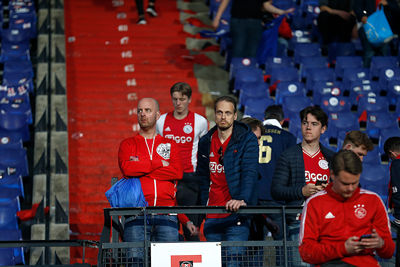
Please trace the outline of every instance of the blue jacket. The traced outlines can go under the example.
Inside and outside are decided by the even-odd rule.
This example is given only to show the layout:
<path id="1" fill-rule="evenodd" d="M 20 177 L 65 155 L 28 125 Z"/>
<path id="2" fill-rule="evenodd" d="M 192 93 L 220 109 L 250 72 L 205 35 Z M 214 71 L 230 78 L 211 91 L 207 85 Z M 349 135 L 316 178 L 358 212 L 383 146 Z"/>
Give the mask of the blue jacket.
<path id="1" fill-rule="evenodd" d="M 301 144 L 300 143 L 289 148 L 282 153 L 276 165 L 272 181 L 271 192 L 273 198 L 278 201 L 284 201 L 286 205 L 301 206 L 305 199 L 302 193 L 302 187 L 306 185 L 305 180 L 305 169 Z M 330 163 L 333 156 L 334 152 L 328 149 L 321 144 L 320 145 L 320 149 L 326 160 Z"/>
<path id="2" fill-rule="evenodd" d="M 227 182 L 232 199 L 243 200 L 249 205 L 255 205 L 257 200 L 256 187 L 258 175 L 258 163 L 259 149 L 257 139 L 247 125 L 241 122 L 234 121 L 233 130 L 231 138 L 224 154 L 224 168 Z M 209 194 L 210 181 L 209 158 L 212 134 L 218 129 L 216 125 L 204 136 L 200 139 L 198 147 L 196 176 L 197 174 L 201 180 L 200 187 L 200 196 L 202 205 L 206 205 L 208 200 Z"/>

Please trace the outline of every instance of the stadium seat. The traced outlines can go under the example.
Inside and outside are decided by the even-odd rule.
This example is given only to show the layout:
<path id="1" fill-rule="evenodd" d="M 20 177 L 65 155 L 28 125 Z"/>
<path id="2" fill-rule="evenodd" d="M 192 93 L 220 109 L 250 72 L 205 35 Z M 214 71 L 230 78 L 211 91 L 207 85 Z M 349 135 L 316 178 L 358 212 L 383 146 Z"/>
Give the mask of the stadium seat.
<path id="1" fill-rule="evenodd" d="M 248 67 L 250 68 L 240 68 L 235 71 L 234 90 L 235 92 L 239 92 L 243 86 L 247 83 L 262 82 L 264 81 L 263 76 L 262 70 L 258 68 Z"/>
<path id="2" fill-rule="evenodd" d="M 0 230 L 18 230 L 18 221 L 16 213 L 20 210 L 20 206 L 18 198 L 8 199 L 4 199 L 3 197 L 0 202 Z M 0 189 L 0 192 L 3 192 L 3 189 Z"/>
<path id="3" fill-rule="evenodd" d="M 271 75 L 273 69 L 280 68 L 291 67 L 295 66 L 294 65 L 292 58 L 288 57 L 268 57 L 265 63 L 265 74 L 267 75 Z"/>
<path id="4" fill-rule="evenodd" d="M 240 58 L 236 57 L 231 59 L 229 70 L 230 77 L 229 78 L 231 79 L 235 77 L 238 70 L 242 68 L 257 68 L 256 58 Z"/>
<path id="5" fill-rule="evenodd" d="M 3 95 L 0 91 L 0 111 L 9 114 L 15 113 L 20 114 L 24 114 L 27 116 L 27 120 L 30 125 L 33 121 L 32 111 L 28 94 L 12 96 L 12 97 L 7 96 Z"/>
<path id="6" fill-rule="evenodd" d="M 0 178 L 1 176 L 0 183 L 0 188 L 13 191 L 12 197 L 13 196 L 19 196 L 24 197 L 24 188 L 22 178 L 20 175 L 8 175 L 7 173 L 7 169 L 2 169 L 5 168 L 0 166 Z"/>
<path id="7" fill-rule="evenodd" d="M 254 98 L 260 99 L 264 98 L 269 97 L 269 90 L 267 84 L 263 82 L 253 82 L 249 83 L 244 83 L 241 88 L 239 98 L 239 106 L 240 108 L 246 106 L 247 99 L 248 100 Z"/>
<path id="8" fill-rule="evenodd" d="M 276 104 L 281 105 L 283 104 L 283 99 L 287 97 L 298 96 L 306 96 L 306 92 L 304 86 L 304 84 L 300 82 L 292 82 L 285 81 L 277 83 L 276 91 L 275 100 Z"/>
<path id="9" fill-rule="evenodd" d="M 391 128 L 395 129 L 398 128 L 397 117 L 396 115 L 388 112 L 384 112 L 382 111 L 380 112 L 371 112 L 367 113 L 366 128 L 366 133 L 372 138 L 379 138 L 380 134 L 383 129 L 387 129 Z"/>
<path id="10" fill-rule="evenodd" d="M 296 64 L 300 64 L 305 57 L 312 57 L 321 56 L 321 52 L 320 45 L 317 43 L 296 43 L 294 47 L 294 63 Z"/>
<path id="11" fill-rule="evenodd" d="M 30 44 L 29 42 L 17 43 L 8 42 L 6 39 L 2 39 L 1 48 L 1 52 L 0 61 L 3 62 L 10 60 L 30 60 L 30 55 L 29 48 Z"/>
<path id="12" fill-rule="evenodd" d="M 339 56 L 355 56 L 355 46 L 354 44 L 350 42 L 346 43 L 340 42 L 333 42 L 328 45 L 328 58 L 330 62 L 334 62 Z"/>
<path id="13" fill-rule="evenodd" d="M 380 164 L 371 164 L 363 163 L 363 169 L 362 173 L 360 177 L 360 183 L 362 188 L 372 191 L 380 195 L 387 195 L 388 191 L 389 175 L 388 166 L 384 166 Z"/>
<path id="14" fill-rule="evenodd" d="M 291 97 L 287 97 L 283 99 L 283 105 L 282 105 L 285 116 L 285 117 L 290 119 L 294 117 L 299 116 L 299 112 L 306 107 L 312 105 L 312 103 L 311 99 L 305 96 L 293 96 Z"/>
<path id="15" fill-rule="evenodd" d="M 313 69 L 318 68 L 327 68 L 328 66 L 328 62 L 326 57 L 318 56 L 313 56 L 311 57 L 307 57 L 301 58 L 300 65 L 300 75 L 302 79 L 306 78 L 309 72 L 312 72 Z"/>
<path id="16" fill-rule="evenodd" d="M 347 112 L 351 111 L 351 104 L 348 100 L 348 98 L 340 96 L 332 96 L 326 95 L 321 98 L 321 101 L 318 105 L 328 114 L 334 112 L 334 113 L 341 112 Z M 316 105 L 318 104 L 314 102 L 315 106 Z"/>
<path id="17" fill-rule="evenodd" d="M 2 146 L 3 147 L 20 148 L 24 147 L 23 146 L 21 136 L 12 132 L 7 131 L 5 130 L 1 130 L 0 128 L 0 150 Z"/>
<path id="18" fill-rule="evenodd" d="M 332 138 L 337 138 L 337 140 L 340 138 L 345 137 L 346 133 L 352 130 L 358 130 L 360 129 L 359 124 L 358 117 L 355 113 L 351 112 L 338 112 L 336 113 L 330 113 L 329 116 L 327 134 Z"/>
<path id="19" fill-rule="evenodd" d="M 313 103 L 316 105 L 321 105 L 321 101 L 322 97 L 327 96 L 335 96 L 333 97 L 343 96 L 343 92 L 342 85 L 340 82 L 318 81 L 314 83 L 312 94 L 313 98 Z"/>
<path id="20" fill-rule="evenodd" d="M 6 263 L 7 261 L 15 263 L 12 265 L 25 264 L 24 255 L 24 250 L 22 247 L 16 248 L 10 248 L 0 249 L 0 266 L 3 266 L 2 262 L 4 262 L 2 258 L 8 258 L 9 259 L 5 259 Z M 0 230 L 0 241 L 21 241 L 22 239 L 22 235 L 20 229 L 15 229 L 17 230 Z"/>
<path id="21" fill-rule="evenodd" d="M 346 68 L 346 71 L 344 72 L 342 76 L 342 80 L 344 87 L 345 88 L 346 88 L 350 87 L 351 83 L 356 81 L 360 81 L 361 82 L 364 80 L 370 80 L 369 68 L 355 68 L 349 67 L 351 68 Z"/>
<path id="22" fill-rule="evenodd" d="M 272 84 L 279 81 L 281 82 L 284 81 L 295 82 L 300 81 L 299 76 L 298 70 L 294 67 L 285 67 L 283 68 L 278 68 L 272 69 L 271 74 L 270 80 L 270 84 Z"/>
<path id="23" fill-rule="evenodd" d="M 398 67 L 396 68 L 389 68 L 381 69 L 379 76 L 379 80 L 380 88 L 381 88 L 386 91 L 388 91 L 389 83 L 394 81 L 398 83 L 400 83 L 400 68 Z"/>
<path id="24" fill-rule="evenodd" d="M 274 100 L 270 98 L 266 97 L 264 98 L 251 98 L 246 101 L 246 104 L 244 108 L 244 115 L 245 115 L 257 118 L 257 119 L 262 120 L 264 119 L 264 112 L 267 107 L 275 104 Z"/>
<path id="25" fill-rule="evenodd" d="M 373 56 L 371 60 L 370 73 L 371 77 L 374 78 L 378 78 L 380 73 L 382 69 L 395 68 L 399 67 L 398 66 L 398 62 L 396 57 L 392 56 Z"/>
<path id="26" fill-rule="evenodd" d="M 392 80 L 387 83 L 387 96 L 391 105 L 393 105 L 397 106 L 400 101 L 400 80 Z"/>
<path id="27" fill-rule="evenodd" d="M 31 140 L 30 139 L 30 135 L 28 121 L 28 117 L 24 114 L 8 114 L 0 112 L 0 130 L 3 130 L 8 131 L 14 135 L 20 136 L 20 137 L 23 142 Z"/>
<path id="28" fill-rule="evenodd" d="M 359 101 L 358 102 L 358 106 L 357 111 L 360 116 L 366 110 L 367 114 L 373 112 L 388 112 L 389 110 L 389 102 L 387 98 L 385 97 L 367 95 L 367 96 L 360 97 Z"/>
<path id="29" fill-rule="evenodd" d="M 349 87 L 349 96 L 350 100 L 353 104 L 354 105 L 358 105 L 358 101 L 363 97 L 376 97 L 380 95 L 380 88 L 378 82 L 374 81 L 366 80 L 355 80 L 357 81 L 352 81 Z"/>
<path id="30" fill-rule="evenodd" d="M 313 70 L 308 76 L 306 79 L 306 88 L 308 91 L 312 91 L 315 83 L 321 81 L 328 82 L 332 82 L 336 81 L 336 78 L 334 70 L 330 68 L 320 68 L 316 69 L 313 69 Z"/>
<path id="31" fill-rule="evenodd" d="M 370 164 L 377 165 L 381 164 L 381 155 L 379 151 L 379 147 L 377 146 L 375 146 L 373 150 L 368 152 L 366 156 L 363 157 L 363 164 Z"/>
<path id="32" fill-rule="evenodd" d="M 362 57 L 358 56 L 338 56 L 336 59 L 335 69 L 336 75 L 338 78 L 342 79 L 344 75 L 345 69 L 347 72 L 347 69 L 352 68 L 352 69 L 357 68 L 362 68 L 363 66 L 363 64 Z"/>
<path id="33" fill-rule="evenodd" d="M 27 154 L 25 149 L 23 148 L 6 148 L 0 147 L 0 165 L 5 166 L 8 168 L 14 168 L 15 170 L 15 174 L 23 176 L 27 176 L 29 174 L 28 165 Z"/>

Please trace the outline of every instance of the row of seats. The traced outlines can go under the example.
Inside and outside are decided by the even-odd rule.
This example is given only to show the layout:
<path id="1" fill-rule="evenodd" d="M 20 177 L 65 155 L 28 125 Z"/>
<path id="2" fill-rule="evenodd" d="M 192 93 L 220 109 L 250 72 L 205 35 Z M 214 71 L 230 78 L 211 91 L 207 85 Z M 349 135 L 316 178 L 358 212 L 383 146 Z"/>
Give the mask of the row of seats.
<path id="1" fill-rule="evenodd" d="M 18 222 L 17 212 L 21 210 L 20 205 L 20 198 L 24 198 L 23 178 L 29 176 L 27 153 L 23 143 L 30 141 L 30 134 L 29 125 L 33 123 L 32 110 L 30 97 L 33 93 L 33 82 L 34 74 L 30 54 L 31 39 L 37 36 L 37 17 L 33 0 L 10 0 L 7 6 L 0 6 L 1 21 L 2 25 L 0 35 L 1 41 L 0 62 L 3 66 L 2 84 L 0 88 L 0 240 L 23 240 Z M 0 265 L 10 265 L 25 264 L 23 248 L 0 248 Z"/>

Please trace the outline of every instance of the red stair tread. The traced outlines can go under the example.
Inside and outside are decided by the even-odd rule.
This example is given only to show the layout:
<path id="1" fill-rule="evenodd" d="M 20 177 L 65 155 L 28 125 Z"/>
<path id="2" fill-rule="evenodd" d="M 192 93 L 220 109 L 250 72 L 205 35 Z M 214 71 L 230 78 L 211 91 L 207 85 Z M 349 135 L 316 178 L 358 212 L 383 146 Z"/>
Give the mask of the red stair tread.
<path id="1" fill-rule="evenodd" d="M 193 65 L 197 59 L 186 50 L 185 39 L 188 35 L 183 32 L 183 26 L 179 21 L 179 12 L 176 8 L 176 0 L 160 1 L 156 3 L 160 17 L 148 19 L 148 26 L 136 25 L 137 14 L 134 1 L 124 1 L 124 6 L 112 7 L 113 0 L 84 1 L 64 0 L 66 45 L 68 120 L 70 214 L 71 239 L 82 239 L 99 240 L 103 222 L 103 208 L 110 207 L 104 193 L 110 186 L 111 177 L 121 177 L 117 159 L 118 147 L 122 140 L 134 134 L 133 126 L 137 124 L 136 115 L 132 112 L 137 105 L 137 99 L 154 95 L 159 101 L 162 114 L 172 109 L 169 93 L 169 89 L 173 83 L 180 81 L 188 82 L 194 89 L 192 104 L 192 110 L 204 115 L 205 111 L 201 104 L 201 94 L 197 92 L 197 81 L 194 76 Z M 97 264 L 97 250 L 88 248 L 85 252 L 85 263 Z M 82 262 L 82 250 L 74 247 L 71 251 L 71 264 Z M 134 72 L 124 72 L 124 66 L 134 64 Z M 132 51 L 132 58 L 121 58 L 122 52 Z M 127 19 L 117 19 L 117 13 L 126 12 Z M 118 25 L 128 25 L 128 31 L 118 31 Z M 127 80 L 136 79 L 136 86 L 127 86 Z M 129 44 L 121 44 L 121 38 L 129 36 Z"/>

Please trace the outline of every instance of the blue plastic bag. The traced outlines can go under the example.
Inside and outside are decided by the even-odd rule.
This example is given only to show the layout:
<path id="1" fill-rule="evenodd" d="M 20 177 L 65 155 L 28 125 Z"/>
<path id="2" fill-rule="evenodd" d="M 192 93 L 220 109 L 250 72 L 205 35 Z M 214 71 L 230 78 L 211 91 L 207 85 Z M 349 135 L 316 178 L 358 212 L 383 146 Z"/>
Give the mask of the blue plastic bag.
<path id="1" fill-rule="evenodd" d="M 368 40 L 371 44 L 376 45 L 380 45 L 391 41 L 393 37 L 393 33 L 388 22 L 383 9 L 381 8 L 375 12 L 367 18 L 367 22 L 363 26 Z"/>
<path id="2" fill-rule="evenodd" d="M 122 178 L 113 185 L 105 194 L 109 202 L 112 207 L 143 207 L 148 206 L 144 196 L 139 178 Z"/>

